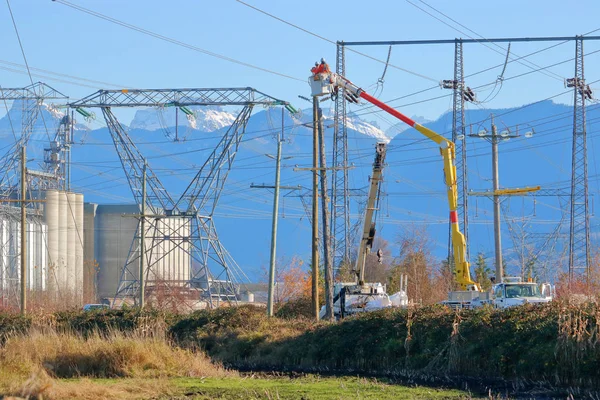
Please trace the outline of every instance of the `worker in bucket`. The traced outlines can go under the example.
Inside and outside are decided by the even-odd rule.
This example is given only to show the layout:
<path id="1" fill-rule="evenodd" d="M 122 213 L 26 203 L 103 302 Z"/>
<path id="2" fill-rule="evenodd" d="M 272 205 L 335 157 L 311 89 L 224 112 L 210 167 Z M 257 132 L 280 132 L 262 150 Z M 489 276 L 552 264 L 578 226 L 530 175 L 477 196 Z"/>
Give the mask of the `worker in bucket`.
<path id="1" fill-rule="evenodd" d="M 331 72 L 329 67 L 324 58 L 321 58 L 321 62 L 320 67 L 321 68 L 320 73 L 323 73 L 328 74 Z"/>
<path id="2" fill-rule="evenodd" d="M 313 68 L 311 68 L 311 72 L 314 76 L 315 75 L 318 73 L 319 66 L 319 63 L 317 62 L 315 62 L 315 64 Z"/>

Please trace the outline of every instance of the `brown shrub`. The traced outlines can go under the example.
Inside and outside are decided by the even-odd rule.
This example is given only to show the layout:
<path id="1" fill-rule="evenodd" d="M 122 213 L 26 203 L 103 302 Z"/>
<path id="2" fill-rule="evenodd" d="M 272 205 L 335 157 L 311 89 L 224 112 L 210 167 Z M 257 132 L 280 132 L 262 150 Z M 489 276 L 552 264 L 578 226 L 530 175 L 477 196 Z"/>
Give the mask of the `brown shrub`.
<path id="1" fill-rule="evenodd" d="M 0 392 L 32 397 L 36 397 L 49 391 L 54 386 L 55 378 L 100 377 L 105 378 L 117 377 L 142 378 L 228 376 L 234 373 L 214 364 L 202 353 L 175 347 L 162 335 L 149 336 L 134 332 L 126 333 L 114 331 L 106 335 L 94 334 L 86 338 L 72 333 L 60 333 L 54 330 L 36 330 L 24 335 L 16 335 L 9 338 L 0 350 Z"/>

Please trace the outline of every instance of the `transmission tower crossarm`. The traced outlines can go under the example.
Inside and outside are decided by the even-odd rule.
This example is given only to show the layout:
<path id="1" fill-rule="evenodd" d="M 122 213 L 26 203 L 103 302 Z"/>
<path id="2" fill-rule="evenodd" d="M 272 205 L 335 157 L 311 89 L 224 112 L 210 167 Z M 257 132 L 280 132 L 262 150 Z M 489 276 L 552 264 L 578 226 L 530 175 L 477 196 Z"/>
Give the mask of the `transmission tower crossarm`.
<path id="1" fill-rule="evenodd" d="M 113 107 L 137 107 L 178 106 L 222 106 L 226 105 L 241 106 L 257 105 L 270 106 L 281 105 L 287 107 L 291 105 L 287 102 L 267 95 L 250 87 L 245 88 L 210 88 L 204 89 L 200 88 L 176 89 L 133 89 L 111 90 L 100 90 L 84 98 L 69 104 L 72 108 L 96 107 L 100 108 Z"/>
<path id="2" fill-rule="evenodd" d="M 531 194 L 536 194 L 542 188 L 539 186 L 531 186 L 533 187 L 515 188 L 507 188 L 495 190 L 481 191 L 480 192 L 474 191 L 470 191 L 468 195 L 475 196 L 519 196 Z"/>
<path id="3" fill-rule="evenodd" d="M 68 97 L 57 90 L 46 84 L 41 82 L 37 82 L 33 84 L 22 88 L 6 88 L 0 87 L 0 100 L 20 100 L 43 99 L 68 99 Z"/>

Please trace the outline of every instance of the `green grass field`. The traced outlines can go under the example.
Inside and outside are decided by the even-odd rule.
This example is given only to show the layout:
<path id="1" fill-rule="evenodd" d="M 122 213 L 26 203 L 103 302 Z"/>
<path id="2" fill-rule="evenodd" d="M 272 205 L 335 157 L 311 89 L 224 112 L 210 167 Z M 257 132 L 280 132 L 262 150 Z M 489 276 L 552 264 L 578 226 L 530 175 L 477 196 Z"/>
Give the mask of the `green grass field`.
<path id="1" fill-rule="evenodd" d="M 463 391 L 443 389 L 435 389 L 424 387 L 410 387 L 386 383 L 373 379 L 350 377 L 321 377 L 314 374 L 299 378 L 276 377 L 264 378 L 247 377 L 241 378 L 175 379 L 178 388 L 182 389 L 186 398 L 199 399 L 277 399 L 317 400 L 336 399 L 376 399 L 380 400 L 393 399 L 471 399 L 470 394 Z"/>

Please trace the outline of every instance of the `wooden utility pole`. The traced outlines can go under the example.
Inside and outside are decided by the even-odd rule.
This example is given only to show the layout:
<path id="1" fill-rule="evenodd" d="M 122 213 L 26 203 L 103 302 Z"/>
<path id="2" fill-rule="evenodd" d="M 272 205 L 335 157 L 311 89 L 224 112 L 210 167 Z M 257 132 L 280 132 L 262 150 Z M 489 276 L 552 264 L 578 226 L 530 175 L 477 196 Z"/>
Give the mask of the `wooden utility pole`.
<path id="1" fill-rule="evenodd" d="M 493 197 L 494 234 L 495 242 L 495 259 L 496 263 L 495 270 L 497 282 L 501 282 L 504 275 L 503 267 L 501 237 L 500 220 L 501 216 L 500 211 L 500 197 L 495 193 Z M 493 115 L 491 128 L 492 130 L 492 168 L 493 188 L 494 192 L 499 191 L 498 153 L 498 142 L 499 140 L 496 126 L 493 121 Z"/>
<path id="2" fill-rule="evenodd" d="M 274 193 L 272 228 L 271 253 L 270 256 L 269 281 L 268 293 L 267 314 L 270 318 L 273 316 L 274 291 L 275 279 L 276 247 L 278 220 L 278 215 L 280 180 L 281 146 L 282 146 L 284 125 L 284 110 L 282 107 L 282 127 L 281 134 L 277 139 L 276 170 Z"/>
<path id="3" fill-rule="evenodd" d="M 319 122 L 318 127 L 319 131 L 320 151 L 320 169 L 322 214 L 323 232 L 324 269 L 325 273 L 325 306 L 326 308 L 325 319 L 329 320 L 333 318 L 333 272 L 331 246 L 330 229 L 329 200 L 327 184 L 327 174 L 325 148 L 325 139 L 322 112 L 319 107 Z"/>
<path id="4" fill-rule="evenodd" d="M 318 128 L 319 122 L 318 113 L 319 109 L 318 104 L 318 97 L 314 96 L 313 100 L 313 178 L 312 187 L 313 191 L 312 206 L 312 285 L 312 308 L 314 317 L 317 321 L 319 318 L 319 295 L 318 291 L 319 275 L 319 262 L 318 239 L 318 156 L 319 150 L 318 141 Z"/>
<path id="5" fill-rule="evenodd" d="M 26 212 L 26 173 L 27 175 L 26 166 L 26 147 L 22 145 L 21 150 L 21 283 L 21 291 L 20 296 L 21 310 L 21 314 L 25 315 L 27 308 L 27 300 L 26 296 L 27 284 L 27 270 L 26 266 L 27 258 L 27 251 L 26 228 L 27 223 Z"/>

